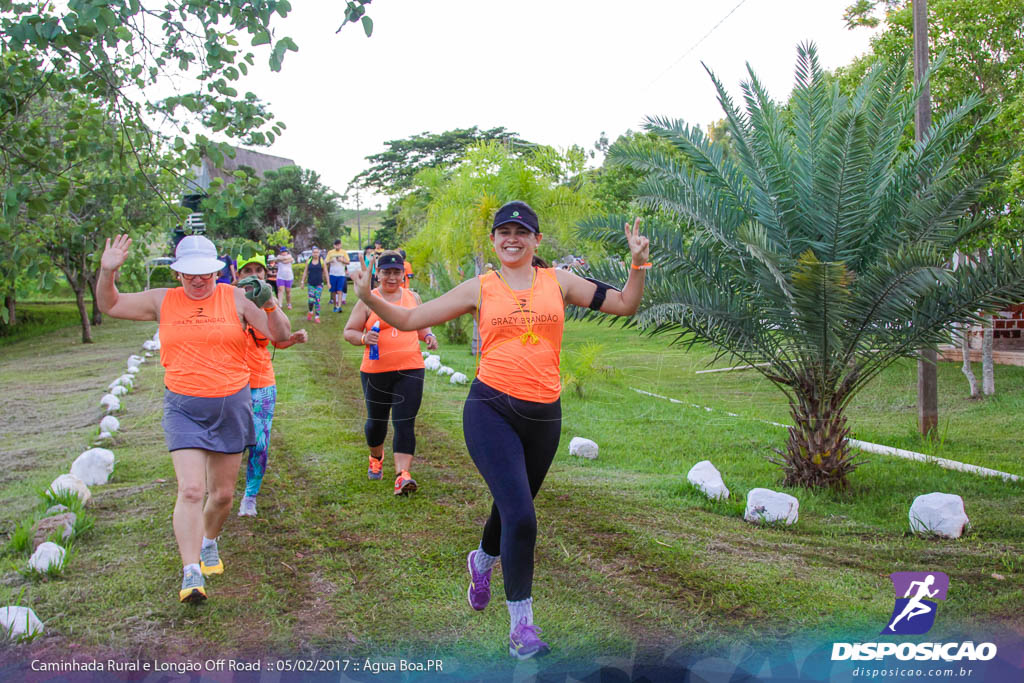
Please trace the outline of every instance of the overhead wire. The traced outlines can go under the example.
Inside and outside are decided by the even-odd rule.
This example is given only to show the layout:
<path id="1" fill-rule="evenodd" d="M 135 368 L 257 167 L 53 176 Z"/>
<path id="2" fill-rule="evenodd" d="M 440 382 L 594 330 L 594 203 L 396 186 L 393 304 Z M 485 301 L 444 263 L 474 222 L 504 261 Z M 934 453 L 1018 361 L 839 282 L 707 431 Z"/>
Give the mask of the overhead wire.
<path id="1" fill-rule="evenodd" d="M 703 42 L 711 35 L 734 13 L 747 1 L 741 0 L 706 33 L 689 48 L 678 58 L 650 82 L 645 89 L 646 90 L 652 86 L 666 74 L 674 68 L 688 56 Z"/>

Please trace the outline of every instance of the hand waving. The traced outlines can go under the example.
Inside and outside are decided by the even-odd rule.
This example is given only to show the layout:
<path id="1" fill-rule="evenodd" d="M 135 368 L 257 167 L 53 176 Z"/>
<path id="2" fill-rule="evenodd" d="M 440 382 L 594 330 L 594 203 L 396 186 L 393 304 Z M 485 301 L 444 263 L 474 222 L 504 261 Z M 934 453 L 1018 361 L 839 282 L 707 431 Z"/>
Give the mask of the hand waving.
<path id="1" fill-rule="evenodd" d="M 110 238 L 106 239 L 105 249 L 101 258 L 101 269 L 109 271 L 117 270 L 127 259 L 132 241 L 130 237 L 122 234 L 115 237 L 112 242 Z"/>
<path id="2" fill-rule="evenodd" d="M 649 254 L 649 239 L 639 233 L 640 219 L 636 218 L 632 227 L 627 222 L 625 225 L 625 233 L 631 254 L 633 265 L 639 267 L 644 265 L 648 262 Z"/>

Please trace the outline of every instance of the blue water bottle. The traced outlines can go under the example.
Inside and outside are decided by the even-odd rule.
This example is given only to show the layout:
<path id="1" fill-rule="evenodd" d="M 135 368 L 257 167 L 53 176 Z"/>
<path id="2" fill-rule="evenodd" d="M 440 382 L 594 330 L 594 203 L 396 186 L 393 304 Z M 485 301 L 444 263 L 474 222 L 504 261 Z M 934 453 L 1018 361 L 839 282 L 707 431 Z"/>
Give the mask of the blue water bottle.
<path id="1" fill-rule="evenodd" d="M 379 348 L 377 344 L 371 344 L 369 347 L 369 352 L 368 356 L 370 360 L 379 360 Z M 376 321 L 371 328 L 372 331 L 379 333 L 380 327 L 379 321 Z"/>

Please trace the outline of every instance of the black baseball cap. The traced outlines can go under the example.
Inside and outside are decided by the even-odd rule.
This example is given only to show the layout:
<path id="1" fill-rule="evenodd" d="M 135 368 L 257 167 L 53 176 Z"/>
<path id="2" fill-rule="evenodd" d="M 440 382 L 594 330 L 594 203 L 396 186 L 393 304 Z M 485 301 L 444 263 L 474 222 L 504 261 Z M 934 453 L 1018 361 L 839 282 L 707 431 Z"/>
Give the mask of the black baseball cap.
<path id="1" fill-rule="evenodd" d="M 535 233 L 540 233 L 538 217 L 531 207 L 523 201 L 511 201 L 499 208 L 495 215 L 492 227 L 492 231 L 502 225 L 513 223 L 520 225 L 529 229 Z"/>
<path id="2" fill-rule="evenodd" d="M 376 266 L 378 271 L 390 268 L 404 269 L 404 261 L 400 254 L 393 252 L 389 252 L 381 255 L 377 260 Z"/>

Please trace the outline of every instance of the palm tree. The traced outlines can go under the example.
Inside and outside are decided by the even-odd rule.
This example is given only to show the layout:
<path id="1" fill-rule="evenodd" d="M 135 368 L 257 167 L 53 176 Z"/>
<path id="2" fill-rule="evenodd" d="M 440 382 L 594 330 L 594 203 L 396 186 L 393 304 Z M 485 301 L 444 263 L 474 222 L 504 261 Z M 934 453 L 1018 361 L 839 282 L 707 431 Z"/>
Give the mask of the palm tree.
<path id="1" fill-rule="evenodd" d="M 907 63 L 877 63 L 850 97 L 820 67 L 813 44 L 799 47 L 795 86 L 788 108 L 772 101 L 752 71 L 742 87 L 746 110 L 740 111 L 712 73 L 728 125 L 731 150 L 728 155 L 700 131 L 677 120 L 649 118 L 646 127 L 674 144 L 679 155 L 625 144 L 613 159 L 645 173 L 638 201 L 672 220 L 647 224 L 655 264 L 636 323 L 649 332 L 676 332 L 677 340 L 706 341 L 748 363 L 771 363 L 757 369 L 787 395 L 794 424 L 780 461 L 787 485 L 846 487 L 846 477 L 858 464 L 849 448 L 846 409 L 857 392 L 893 361 L 947 340 L 948 325 L 977 319 L 976 312 L 1024 299 L 1024 263 L 1007 249 L 993 249 L 985 266 L 953 272 L 946 262 L 958 242 L 985 224 L 968 212 L 995 171 L 961 167 L 958 162 L 977 132 L 992 116 L 970 119 L 981 99 L 970 96 L 936 122 L 924 141 L 911 146 L 904 142 L 919 91 L 907 89 Z M 615 243 L 617 233 L 600 225 L 622 225 L 624 216 L 583 224 L 584 235 Z M 603 277 L 614 277 L 615 264 L 605 266 Z"/>

